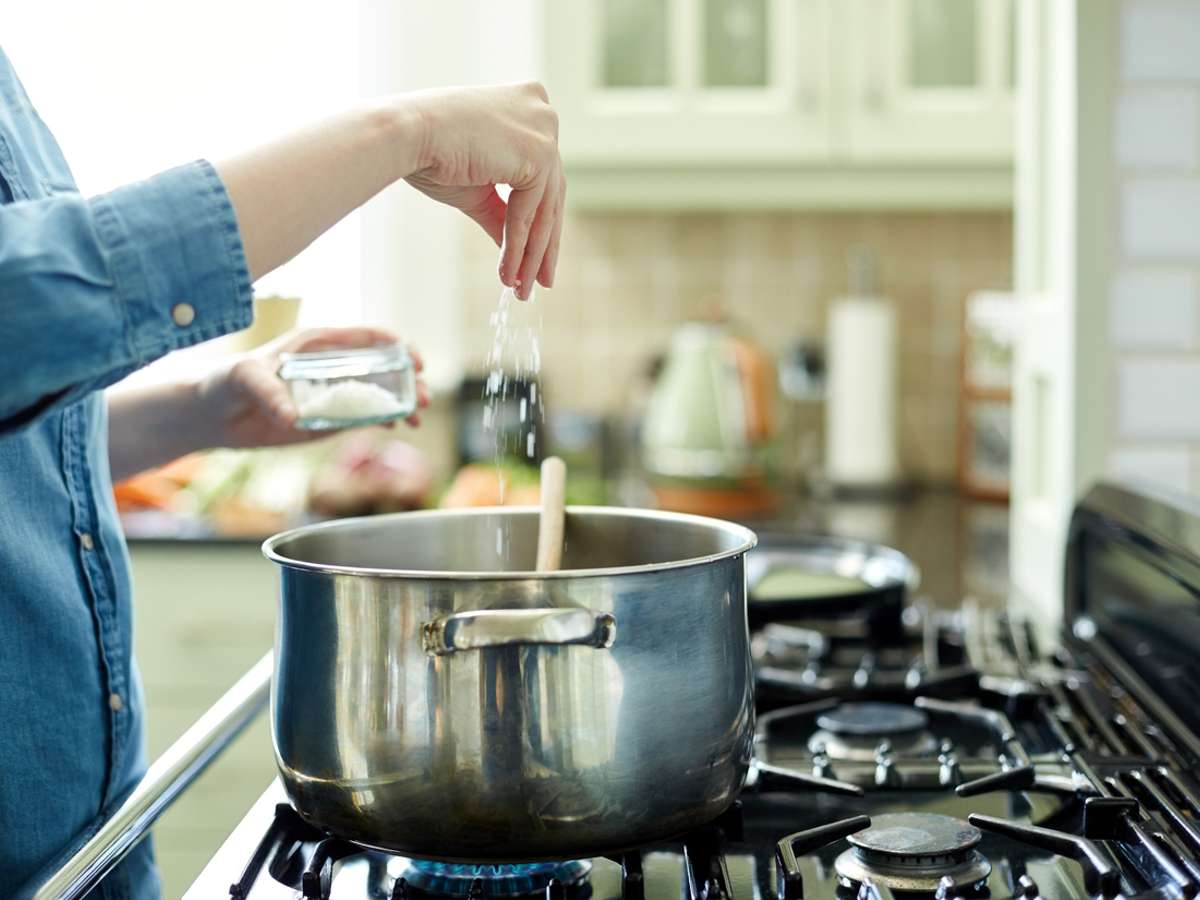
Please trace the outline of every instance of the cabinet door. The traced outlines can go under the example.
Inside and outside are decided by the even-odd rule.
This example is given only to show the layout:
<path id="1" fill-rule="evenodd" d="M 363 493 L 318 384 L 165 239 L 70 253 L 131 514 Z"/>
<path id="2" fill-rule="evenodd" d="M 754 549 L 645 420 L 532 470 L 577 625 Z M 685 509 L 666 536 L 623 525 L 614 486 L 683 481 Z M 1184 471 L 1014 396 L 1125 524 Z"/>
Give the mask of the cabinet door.
<path id="1" fill-rule="evenodd" d="M 830 0 L 554 0 L 545 4 L 548 89 L 561 114 L 560 143 L 568 164 L 608 167 L 636 164 L 700 164 L 704 166 L 823 159 L 829 153 L 828 26 Z"/>
<path id="2" fill-rule="evenodd" d="M 1013 58 L 1013 0 L 852 0 L 839 6 L 838 32 L 854 39 L 846 44 L 847 153 L 855 160 L 948 163 L 1009 162 L 1012 156 L 1014 119 Z"/>

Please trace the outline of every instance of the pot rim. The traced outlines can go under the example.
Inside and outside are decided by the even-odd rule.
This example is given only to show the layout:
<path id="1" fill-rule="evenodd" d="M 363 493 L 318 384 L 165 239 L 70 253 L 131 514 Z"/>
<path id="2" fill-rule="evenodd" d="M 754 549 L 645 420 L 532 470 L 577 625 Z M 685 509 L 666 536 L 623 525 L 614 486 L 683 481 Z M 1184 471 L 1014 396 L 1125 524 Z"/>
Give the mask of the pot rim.
<path id="1" fill-rule="evenodd" d="M 361 523 L 385 524 L 391 520 L 422 518 L 431 519 L 518 513 L 538 515 L 538 506 L 495 506 L 448 510 L 425 510 L 343 518 L 296 527 L 272 536 L 261 544 L 263 556 L 282 567 L 335 575 L 359 575 L 382 578 L 464 581 L 504 581 L 528 579 L 564 580 L 574 578 L 642 574 L 706 564 L 744 554 L 756 546 L 758 539 L 754 531 L 741 525 L 716 518 L 658 510 L 605 506 L 567 506 L 567 515 L 607 516 L 689 523 L 727 532 L 740 540 L 739 546 L 713 554 L 659 563 L 539 572 L 535 570 L 509 571 L 457 571 L 371 568 L 318 563 L 285 556 L 277 550 L 280 545 L 301 536 Z"/>

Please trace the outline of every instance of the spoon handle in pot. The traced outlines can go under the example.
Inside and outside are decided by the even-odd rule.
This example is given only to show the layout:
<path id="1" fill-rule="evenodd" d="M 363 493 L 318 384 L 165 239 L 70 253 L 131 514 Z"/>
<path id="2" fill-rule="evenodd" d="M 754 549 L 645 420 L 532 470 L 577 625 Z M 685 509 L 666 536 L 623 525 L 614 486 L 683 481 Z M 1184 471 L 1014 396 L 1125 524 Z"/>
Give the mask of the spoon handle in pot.
<path id="1" fill-rule="evenodd" d="M 552 456 L 545 458 L 541 466 L 540 485 L 540 510 L 536 565 L 536 571 L 555 571 L 561 567 L 564 524 L 564 511 L 566 467 L 561 458 Z"/>

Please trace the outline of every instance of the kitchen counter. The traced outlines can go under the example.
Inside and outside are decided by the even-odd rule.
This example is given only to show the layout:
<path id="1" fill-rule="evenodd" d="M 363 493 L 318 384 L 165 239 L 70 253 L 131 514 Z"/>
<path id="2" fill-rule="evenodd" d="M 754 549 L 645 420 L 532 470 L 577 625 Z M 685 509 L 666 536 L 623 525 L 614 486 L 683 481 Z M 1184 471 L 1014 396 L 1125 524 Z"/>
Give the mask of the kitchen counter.
<path id="1" fill-rule="evenodd" d="M 1008 509 L 1005 505 L 973 501 L 950 489 L 923 489 L 887 498 L 823 499 L 797 495 L 785 501 L 784 507 L 772 518 L 744 523 L 765 534 L 823 533 L 881 543 L 900 550 L 916 562 L 923 574 L 919 597 L 939 607 L 954 607 L 967 595 L 986 603 L 1002 604 L 1008 593 Z M 257 558 L 257 547 L 267 535 L 238 537 L 218 535 L 197 526 L 188 529 L 157 531 L 152 521 L 135 519 L 128 536 L 131 546 L 142 548 L 157 545 L 164 547 L 200 546 L 238 548 Z"/>

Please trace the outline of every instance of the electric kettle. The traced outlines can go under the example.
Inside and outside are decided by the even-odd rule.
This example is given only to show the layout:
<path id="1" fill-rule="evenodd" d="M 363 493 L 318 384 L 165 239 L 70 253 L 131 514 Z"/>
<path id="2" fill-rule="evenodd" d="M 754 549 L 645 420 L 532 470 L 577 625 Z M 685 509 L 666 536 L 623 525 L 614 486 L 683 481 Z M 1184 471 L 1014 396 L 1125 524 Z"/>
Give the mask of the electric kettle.
<path id="1" fill-rule="evenodd" d="M 763 480 L 762 449 L 774 431 L 775 369 L 767 352 L 720 320 L 684 323 L 673 335 L 660 373 L 650 395 L 642 433 L 642 461 L 660 506 L 681 511 L 715 515 L 748 515 L 769 509 L 773 500 Z"/>

